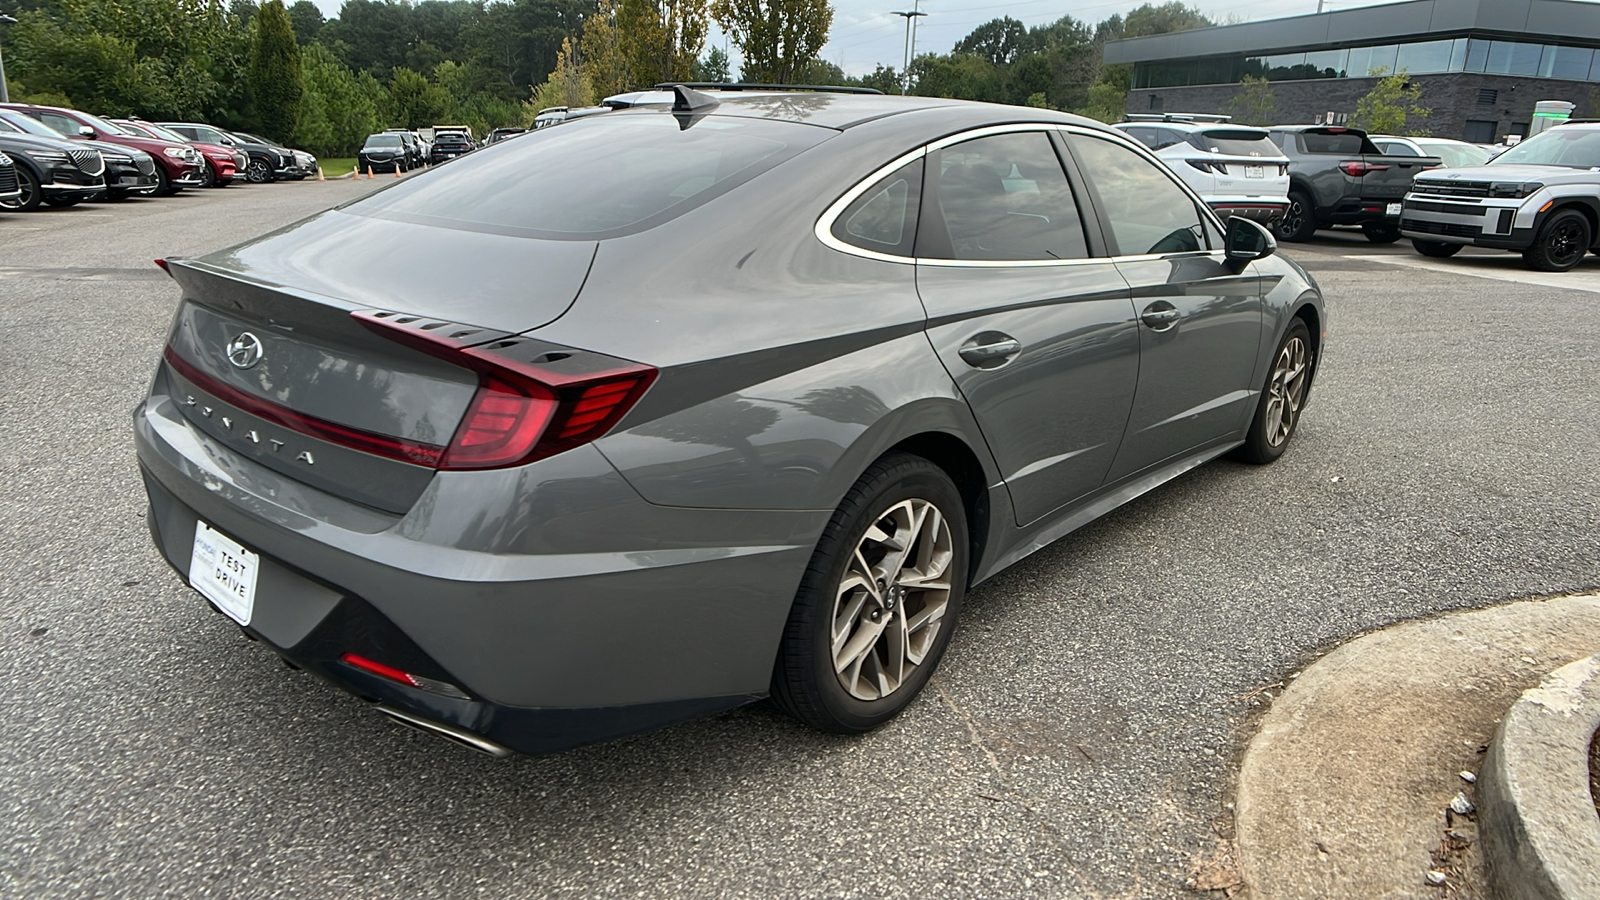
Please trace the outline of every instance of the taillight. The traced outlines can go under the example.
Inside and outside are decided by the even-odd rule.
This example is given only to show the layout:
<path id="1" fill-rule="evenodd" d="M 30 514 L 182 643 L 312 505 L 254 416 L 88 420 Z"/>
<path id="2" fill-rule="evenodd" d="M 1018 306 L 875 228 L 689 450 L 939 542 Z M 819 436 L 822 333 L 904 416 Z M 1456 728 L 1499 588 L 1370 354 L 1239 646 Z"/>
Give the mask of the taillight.
<path id="1" fill-rule="evenodd" d="M 416 317 L 381 311 L 356 311 L 350 315 L 380 335 L 477 373 L 480 386 L 437 467 L 442 470 L 503 468 L 539 460 L 602 437 L 643 395 L 659 373 L 652 367 L 575 350 L 539 350 L 549 345 L 513 337 L 467 346 L 448 337 L 448 330 Z"/>
<path id="2" fill-rule="evenodd" d="M 1200 159 L 1189 159 L 1185 161 L 1191 166 L 1201 171 L 1210 172 L 1226 175 L 1228 171 L 1225 164 L 1219 161 Z"/>
<path id="3" fill-rule="evenodd" d="M 1371 172 L 1386 171 L 1390 166 L 1370 164 L 1364 161 L 1355 160 L 1338 163 L 1338 168 L 1346 174 L 1355 177 L 1361 177 Z"/>

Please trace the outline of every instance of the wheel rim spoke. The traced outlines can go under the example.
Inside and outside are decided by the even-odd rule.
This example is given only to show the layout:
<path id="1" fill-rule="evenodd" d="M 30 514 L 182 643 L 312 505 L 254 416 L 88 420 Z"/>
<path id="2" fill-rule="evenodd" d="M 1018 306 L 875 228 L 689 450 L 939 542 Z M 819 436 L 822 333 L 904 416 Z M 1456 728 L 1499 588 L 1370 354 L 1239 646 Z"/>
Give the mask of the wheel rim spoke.
<path id="1" fill-rule="evenodd" d="M 853 551 L 837 591 L 832 618 L 831 645 L 833 667 L 844 688 L 857 700 L 879 700 L 897 692 L 927 659 L 940 632 L 950 597 L 954 549 L 948 520 L 932 502 L 912 498 L 892 504 L 869 525 Z"/>

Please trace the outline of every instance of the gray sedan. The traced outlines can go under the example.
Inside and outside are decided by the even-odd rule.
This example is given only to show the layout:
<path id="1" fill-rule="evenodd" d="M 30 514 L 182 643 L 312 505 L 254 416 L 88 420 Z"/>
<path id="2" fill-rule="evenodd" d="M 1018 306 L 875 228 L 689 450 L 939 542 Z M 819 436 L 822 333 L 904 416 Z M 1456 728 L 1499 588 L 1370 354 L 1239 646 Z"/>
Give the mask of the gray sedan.
<path id="1" fill-rule="evenodd" d="M 183 293 L 160 368 L 133 419 L 154 539 L 169 562 L 210 604 L 295 665 L 318 673 L 398 720 L 494 754 L 557 751 L 768 698 L 807 723 L 836 732 L 864 732 L 894 717 L 927 682 L 954 633 L 966 590 L 1100 515 L 1225 452 L 1262 464 L 1285 452 L 1308 396 L 1328 323 L 1317 285 L 1251 221 L 1221 221 L 1141 145 L 1095 122 L 1047 111 L 926 98 L 799 91 L 745 95 L 676 88 L 670 104 L 604 112 L 504 142 L 271 234 L 200 258 L 163 261 Z"/>

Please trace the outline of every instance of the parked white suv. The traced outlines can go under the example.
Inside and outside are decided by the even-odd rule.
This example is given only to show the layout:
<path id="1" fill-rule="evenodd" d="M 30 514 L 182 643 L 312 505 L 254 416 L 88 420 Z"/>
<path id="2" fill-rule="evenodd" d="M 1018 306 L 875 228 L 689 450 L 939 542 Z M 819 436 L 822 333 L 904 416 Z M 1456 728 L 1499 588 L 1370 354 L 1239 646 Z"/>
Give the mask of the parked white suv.
<path id="1" fill-rule="evenodd" d="M 1400 230 L 1421 254 L 1432 257 L 1449 257 L 1468 245 L 1521 252 L 1528 267 L 1540 271 L 1565 271 L 1578 265 L 1592 249 L 1600 249 L 1600 124 L 1565 124 L 1549 129 L 1510 148 L 1485 165 L 1431 171 L 1418 175 L 1404 199 Z"/>
<path id="2" fill-rule="evenodd" d="M 1459 140 L 1429 137 L 1403 137 L 1387 135 L 1369 135 L 1369 140 L 1387 156 L 1439 157 L 1443 167 L 1454 168 L 1483 165 L 1496 154 L 1489 148 Z"/>
<path id="3" fill-rule="evenodd" d="M 1228 116 L 1177 113 L 1161 115 L 1130 115 L 1128 121 L 1113 125 L 1146 145 L 1223 217 L 1242 216 L 1269 225 L 1282 217 L 1288 206 L 1289 160 L 1262 129 L 1229 124 Z"/>

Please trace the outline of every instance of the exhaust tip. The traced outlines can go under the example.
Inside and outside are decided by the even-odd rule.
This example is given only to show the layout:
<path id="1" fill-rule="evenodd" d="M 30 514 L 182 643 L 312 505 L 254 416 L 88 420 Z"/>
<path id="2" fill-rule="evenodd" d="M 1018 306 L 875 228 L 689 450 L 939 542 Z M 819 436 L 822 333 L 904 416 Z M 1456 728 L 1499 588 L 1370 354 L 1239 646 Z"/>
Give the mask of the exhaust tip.
<path id="1" fill-rule="evenodd" d="M 377 709 L 380 713 L 403 726 L 447 740 L 499 759 L 507 758 L 513 754 L 512 750 L 473 733 L 452 726 L 418 717 L 406 712 L 380 704 Z"/>

